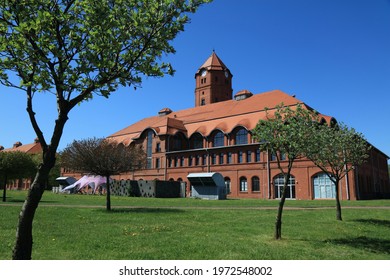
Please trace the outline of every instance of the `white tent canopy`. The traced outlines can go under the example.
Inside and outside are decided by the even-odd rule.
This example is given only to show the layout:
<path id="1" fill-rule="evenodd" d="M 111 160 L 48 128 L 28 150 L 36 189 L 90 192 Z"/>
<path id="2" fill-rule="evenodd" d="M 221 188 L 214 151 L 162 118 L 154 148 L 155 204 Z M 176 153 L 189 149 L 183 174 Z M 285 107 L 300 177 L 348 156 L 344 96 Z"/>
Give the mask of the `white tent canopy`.
<path id="1" fill-rule="evenodd" d="M 101 186 L 106 184 L 106 177 L 90 175 L 86 175 L 79 179 L 79 180 L 63 189 L 62 192 L 68 191 L 72 189 L 76 188 L 76 192 L 79 191 L 84 188 L 89 186 L 93 189 L 93 193 L 95 193 L 97 189 Z M 111 183 L 111 178 L 110 181 Z"/>

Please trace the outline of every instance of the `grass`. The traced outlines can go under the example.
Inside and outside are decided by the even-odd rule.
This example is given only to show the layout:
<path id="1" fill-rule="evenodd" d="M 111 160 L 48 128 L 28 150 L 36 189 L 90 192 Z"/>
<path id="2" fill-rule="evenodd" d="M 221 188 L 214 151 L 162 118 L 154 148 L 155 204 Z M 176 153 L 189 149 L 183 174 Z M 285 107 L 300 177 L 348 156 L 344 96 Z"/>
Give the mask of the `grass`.
<path id="1" fill-rule="evenodd" d="M 33 259 L 61 260 L 90 259 L 121 259 L 174 260 L 178 259 L 213 260 L 265 259 L 270 260 L 327 260 L 331 259 L 366 260 L 390 259 L 390 209 L 383 209 L 379 206 L 390 206 L 389 200 L 367 201 L 343 201 L 343 222 L 335 221 L 334 201 L 286 201 L 286 208 L 283 217 L 282 241 L 273 241 L 273 233 L 276 210 L 264 207 L 277 207 L 278 201 L 271 200 L 242 200 L 208 201 L 192 199 L 164 199 L 112 197 L 112 204 L 115 208 L 109 213 L 104 210 L 105 197 L 99 196 L 53 194 L 46 191 L 34 219 L 34 236 Z M 10 259 L 15 237 L 15 231 L 21 204 L 26 196 L 26 192 L 9 191 L 6 205 L 0 202 L 0 239 L 3 243 L 0 247 L 0 259 Z M 291 210 L 296 206 L 304 209 Z"/>

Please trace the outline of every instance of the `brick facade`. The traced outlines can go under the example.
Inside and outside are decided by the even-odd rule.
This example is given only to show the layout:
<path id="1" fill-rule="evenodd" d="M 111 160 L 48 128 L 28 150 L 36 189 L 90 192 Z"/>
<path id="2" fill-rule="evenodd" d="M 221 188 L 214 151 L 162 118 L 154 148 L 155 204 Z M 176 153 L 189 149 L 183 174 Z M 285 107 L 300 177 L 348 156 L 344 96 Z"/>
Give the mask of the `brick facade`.
<path id="1" fill-rule="evenodd" d="M 146 169 L 118 176 L 115 179 L 148 180 L 167 180 L 182 181 L 187 184 L 187 192 L 191 191 L 187 175 L 191 173 L 208 172 L 220 172 L 224 178 L 228 191 L 228 197 L 272 199 L 278 198 L 278 188 L 280 184 L 279 170 L 271 155 L 266 152 L 259 152 L 259 144 L 254 142 L 251 133 L 258 121 L 266 116 L 265 108 L 273 109 L 281 103 L 293 107 L 299 104 L 309 109 L 305 103 L 290 95 L 278 90 L 253 95 L 249 90 L 238 91 L 232 100 L 232 74 L 214 52 L 198 70 L 195 75 L 195 108 L 174 112 L 168 108 L 162 109 L 157 115 L 142 120 L 108 137 L 123 145 L 142 145 L 148 156 L 148 164 Z M 373 148 L 367 163 L 354 169 L 341 182 L 341 199 L 348 200 L 379 198 L 390 196 L 390 187 L 387 163 L 388 157 L 377 149 Z M 332 187 L 324 174 L 308 160 L 297 160 L 292 171 L 293 178 L 290 189 L 290 197 L 294 199 L 310 199 L 333 198 Z M 325 123 L 337 122 L 334 118 L 324 115 L 320 115 Z M 72 174 L 64 172 L 64 176 Z"/>

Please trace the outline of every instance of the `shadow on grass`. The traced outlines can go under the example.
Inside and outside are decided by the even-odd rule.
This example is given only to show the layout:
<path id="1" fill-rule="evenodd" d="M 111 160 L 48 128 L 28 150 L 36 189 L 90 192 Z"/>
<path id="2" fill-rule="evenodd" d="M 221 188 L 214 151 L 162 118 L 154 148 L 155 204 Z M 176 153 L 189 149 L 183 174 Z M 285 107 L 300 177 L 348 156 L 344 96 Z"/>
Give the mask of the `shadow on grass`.
<path id="1" fill-rule="evenodd" d="M 6 202 L 13 203 L 22 203 L 26 200 L 24 199 L 19 199 L 7 198 Z"/>
<path id="2" fill-rule="evenodd" d="M 124 213 L 180 213 L 184 212 L 184 211 L 180 209 L 162 208 L 149 208 L 139 207 L 136 207 L 132 208 L 114 208 L 110 210 L 112 211 L 108 211 L 105 209 L 97 209 L 96 211 L 104 212 L 109 214 Z"/>
<path id="3" fill-rule="evenodd" d="M 374 253 L 389 254 L 390 254 L 390 240 L 385 240 L 376 238 L 372 238 L 363 236 L 359 236 L 361 237 L 349 238 L 335 239 L 331 239 L 325 240 L 325 242 L 337 245 L 345 245 L 356 248 L 361 249 L 363 249 Z"/>
<path id="4" fill-rule="evenodd" d="M 386 220 L 372 219 L 356 219 L 355 222 L 358 222 L 367 224 L 376 226 L 380 226 L 389 227 L 390 229 L 390 220 Z"/>

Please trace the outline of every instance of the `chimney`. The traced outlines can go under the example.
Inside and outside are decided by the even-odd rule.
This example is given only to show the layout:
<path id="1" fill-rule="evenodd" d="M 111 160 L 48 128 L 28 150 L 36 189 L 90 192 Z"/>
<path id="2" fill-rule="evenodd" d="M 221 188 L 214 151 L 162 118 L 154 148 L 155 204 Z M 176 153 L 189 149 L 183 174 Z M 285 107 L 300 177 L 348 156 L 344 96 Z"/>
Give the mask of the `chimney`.
<path id="1" fill-rule="evenodd" d="M 162 109 L 158 112 L 159 117 L 160 116 L 164 116 L 169 114 L 173 112 L 172 111 L 170 108 L 164 108 Z"/>
<path id="2" fill-rule="evenodd" d="M 13 148 L 16 148 L 22 146 L 22 144 L 19 140 L 18 142 L 14 143 Z"/>

